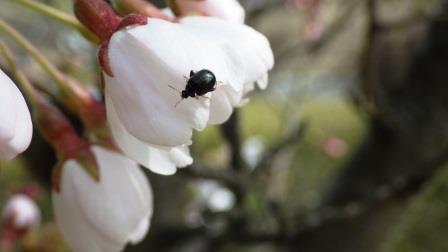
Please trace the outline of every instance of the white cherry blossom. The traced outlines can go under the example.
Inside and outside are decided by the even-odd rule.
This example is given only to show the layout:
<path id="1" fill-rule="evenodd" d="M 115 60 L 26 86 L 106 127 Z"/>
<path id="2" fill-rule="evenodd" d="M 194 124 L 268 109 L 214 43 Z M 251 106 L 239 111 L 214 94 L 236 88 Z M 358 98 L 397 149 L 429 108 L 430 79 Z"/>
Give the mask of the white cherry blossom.
<path id="1" fill-rule="evenodd" d="M 105 95 L 112 103 L 118 119 L 126 130 L 130 134 L 142 142 L 149 144 L 168 147 L 175 147 L 191 143 L 193 129 L 200 131 L 205 128 L 210 118 L 210 102 L 221 99 L 215 95 L 222 93 L 221 89 L 228 89 L 237 94 L 242 93 L 245 74 L 241 59 L 236 56 L 233 49 L 220 46 L 187 29 L 184 25 L 157 19 L 149 18 L 147 25 L 135 26 L 130 26 L 115 33 L 110 40 L 108 50 L 109 63 L 113 76 L 106 75 Z M 181 98 L 179 92 L 185 89 L 188 76 L 191 70 L 196 71 L 207 69 L 214 73 L 218 81 L 217 90 L 209 93 L 204 97 L 184 99 L 179 105 L 175 106 Z M 221 108 L 216 111 L 226 114 L 220 115 L 212 115 L 227 119 L 233 111 Z"/>

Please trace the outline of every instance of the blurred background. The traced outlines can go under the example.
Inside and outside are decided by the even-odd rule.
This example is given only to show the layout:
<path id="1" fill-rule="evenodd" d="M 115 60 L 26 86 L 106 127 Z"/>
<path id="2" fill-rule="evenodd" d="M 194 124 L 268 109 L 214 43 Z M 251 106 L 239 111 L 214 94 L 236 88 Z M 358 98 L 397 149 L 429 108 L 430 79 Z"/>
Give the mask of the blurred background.
<path id="1" fill-rule="evenodd" d="M 268 89 L 249 95 L 251 102 L 238 110 L 225 125 L 210 127 L 196 134 L 192 151 L 195 162 L 193 166 L 179 171 L 175 176 L 166 177 L 148 173 L 155 195 L 155 214 L 146 240 L 137 246 L 129 246 L 128 251 L 150 251 L 199 252 L 203 251 L 246 252 L 256 251 L 347 252 L 391 251 L 407 252 L 448 251 L 448 172 L 445 168 L 448 154 L 448 0 L 241 0 L 247 12 L 246 23 L 266 35 L 271 43 L 276 61 Z M 0 15 L 21 31 L 63 70 L 80 80 L 96 92 L 99 81 L 95 47 L 70 28 L 7 0 L 1 0 Z M 0 162 L 0 209 L 11 196 L 25 187 L 31 187 L 37 192 L 36 201 L 43 214 L 41 224 L 24 238 L 16 251 L 67 251 L 53 221 L 49 187 L 50 172 L 54 159 L 51 149 L 36 135 L 30 148 L 19 160 Z M 5 37 L 33 81 L 44 85 L 52 83 L 35 62 L 12 41 Z M 71 0 L 40 0 L 71 14 Z M 163 1 L 152 1 L 163 8 Z"/>

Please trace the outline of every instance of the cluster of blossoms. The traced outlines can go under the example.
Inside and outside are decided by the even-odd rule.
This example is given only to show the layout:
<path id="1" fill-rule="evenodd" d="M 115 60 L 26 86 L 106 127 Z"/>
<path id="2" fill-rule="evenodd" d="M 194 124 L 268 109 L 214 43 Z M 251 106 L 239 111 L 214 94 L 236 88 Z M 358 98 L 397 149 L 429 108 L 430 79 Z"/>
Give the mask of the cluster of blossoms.
<path id="1" fill-rule="evenodd" d="M 152 192 L 148 180 L 137 164 L 147 167 L 157 174 L 172 175 L 179 168 L 194 163 L 189 151 L 194 130 L 201 131 L 209 124 L 221 124 L 231 116 L 234 108 L 244 105 L 247 101 L 246 95 L 257 86 L 263 90 L 268 85 L 268 71 L 272 69 L 274 62 L 269 42 L 263 35 L 244 24 L 244 10 L 236 0 L 170 0 L 171 10 L 165 10 L 162 18 L 150 17 L 134 14 L 120 17 L 102 0 L 74 0 L 76 17 L 98 37 L 101 43 L 98 55 L 104 78 L 105 112 L 114 143 L 101 142 L 93 144 L 77 135 L 73 128 L 64 119 L 54 122 L 55 116 L 48 118 L 41 112 L 36 118 L 44 125 L 50 125 L 43 134 L 56 149 L 60 147 L 59 162 L 55 169 L 53 197 L 56 220 L 68 244 L 73 251 L 121 251 L 128 242 L 135 243 L 143 239 L 149 229 L 152 212 Z M 6 158 L 11 158 L 25 150 L 31 139 L 31 119 L 24 100 L 17 88 L 6 75 L 0 72 L 0 86 L 7 91 L 0 93 L 0 154 Z M 93 112 L 86 109 L 79 113 L 80 117 L 92 118 L 86 114 Z M 90 123 L 87 119 L 86 128 L 94 128 L 102 124 Z M 70 148 L 63 147 L 70 142 Z"/>

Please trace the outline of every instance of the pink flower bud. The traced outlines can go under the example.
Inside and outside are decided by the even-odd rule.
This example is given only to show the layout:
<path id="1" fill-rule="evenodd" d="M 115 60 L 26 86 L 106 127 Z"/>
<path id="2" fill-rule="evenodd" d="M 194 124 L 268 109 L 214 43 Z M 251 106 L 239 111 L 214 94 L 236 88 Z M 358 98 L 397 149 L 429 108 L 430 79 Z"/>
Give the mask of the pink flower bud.
<path id="1" fill-rule="evenodd" d="M 346 155 L 347 151 L 347 146 L 345 142 L 341 139 L 337 137 L 330 137 L 326 139 L 325 140 L 323 144 L 324 150 L 327 155 L 334 158 L 341 158 Z"/>
<path id="2" fill-rule="evenodd" d="M 27 196 L 23 194 L 16 194 L 8 200 L 2 214 L 2 218 L 5 228 L 15 232 L 18 235 L 23 235 L 34 226 L 39 224 L 41 216 L 39 210 L 37 206 L 32 199 Z"/>

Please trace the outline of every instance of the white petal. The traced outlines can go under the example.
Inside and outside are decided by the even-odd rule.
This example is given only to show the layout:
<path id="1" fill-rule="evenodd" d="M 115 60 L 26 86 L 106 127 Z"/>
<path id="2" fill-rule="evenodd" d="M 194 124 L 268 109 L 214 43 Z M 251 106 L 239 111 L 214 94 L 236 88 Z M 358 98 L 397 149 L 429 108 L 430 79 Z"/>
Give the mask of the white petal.
<path id="1" fill-rule="evenodd" d="M 0 139 L 2 146 L 5 141 L 7 142 L 13 138 L 17 114 L 14 109 L 17 103 L 17 98 L 14 91 L 15 85 L 0 69 Z"/>
<path id="2" fill-rule="evenodd" d="M 211 100 L 210 117 L 209 124 L 220 124 L 228 120 L 231 115 L 233 111 L 234 106 L 240 103 L 241 97 L 240 92 L 236 92 L 231 88 L 227 86 L 219 87 L 214 92 Z"/>
<path id="3" fill-rule="evenodd" d="M 18 112 L 14 136 L 8 143 L 8 145 L 13 152 L 14 153 L 21 153 L 27 149 L 31 141 L 32 137 L 32 126 L 31 117 L 24 100 L 23 103 L 17 107 Z"/>
<path id="4" fill-rule="evenodd" d="M 187 146 L 183 145 L 185 146 L 181 146 L 174 148 L 172 148 L 169 154 L 172 162 L 174 162 L 176 166 L 180 168 L 185 167 L 192 164 L 193 163 L 193 159 L 190 154 L 188 146 Z"/>
<path id="5" fill-rule="evenodd" d="M 188 147 L 160 148 L 162 147 L 153 146 L 140 141 L 136 138 L 128 133 L 120 121 L 113 106 L 108 97 L 106 97 L 106 103 L 109 123 L 112 133 L 117 144 L 120 148 L 127 156 L 156 173 L 164 175 L 172 175 L 177 171 L 176 167 L 183 167 L 191 164 L 193 160 L 188 152 Z M 186 153 L 184 149 L 187 149 Z"/>
<path id="6" fill-rule="evenodd" d="M 32 126 L 31 117 L 25 101 L 21 93 L 12 81 L 0 70 L 0 156 L 7 159 L 12 159 L 18 154 L 24 151 L 30 144 L 32 136 Z"/>
<path id="7" fill-rule="evenodd" d="M 146 217 L 148 218 L 144 218 L 133 232 L 128 236 L 128 240 L 133 244 L 136 244 L 142 241 L 145 237 L 148 231 L 150 224 L 150 217 Z"/>
<path id="8" fill-rule="evenodd" d="M 261 78 L 256 81 L 257 84 L 260 89 L 266 89 L 268 84 L 269 78 L 268 73 L 264 74 Z"/>
<path id="9" fill-rule="evenodd" d="M 190 29 L 203 37 L 203 39 L 207 39 L 213 41 L 217 44 L 225 45 L 230 44 L 231 46 L 241 58 L 244 62 L 244 68 L 246 75 L 245 83 L 254 82 L 260 79 L 267 71 L 271 70 L 274 64 L 274 59 L 271 47 L 269 42 L 265 36 L 248 26 L 226 22 L 215 18 L 192 16 L 181 19 L 181 23 Z"/>

